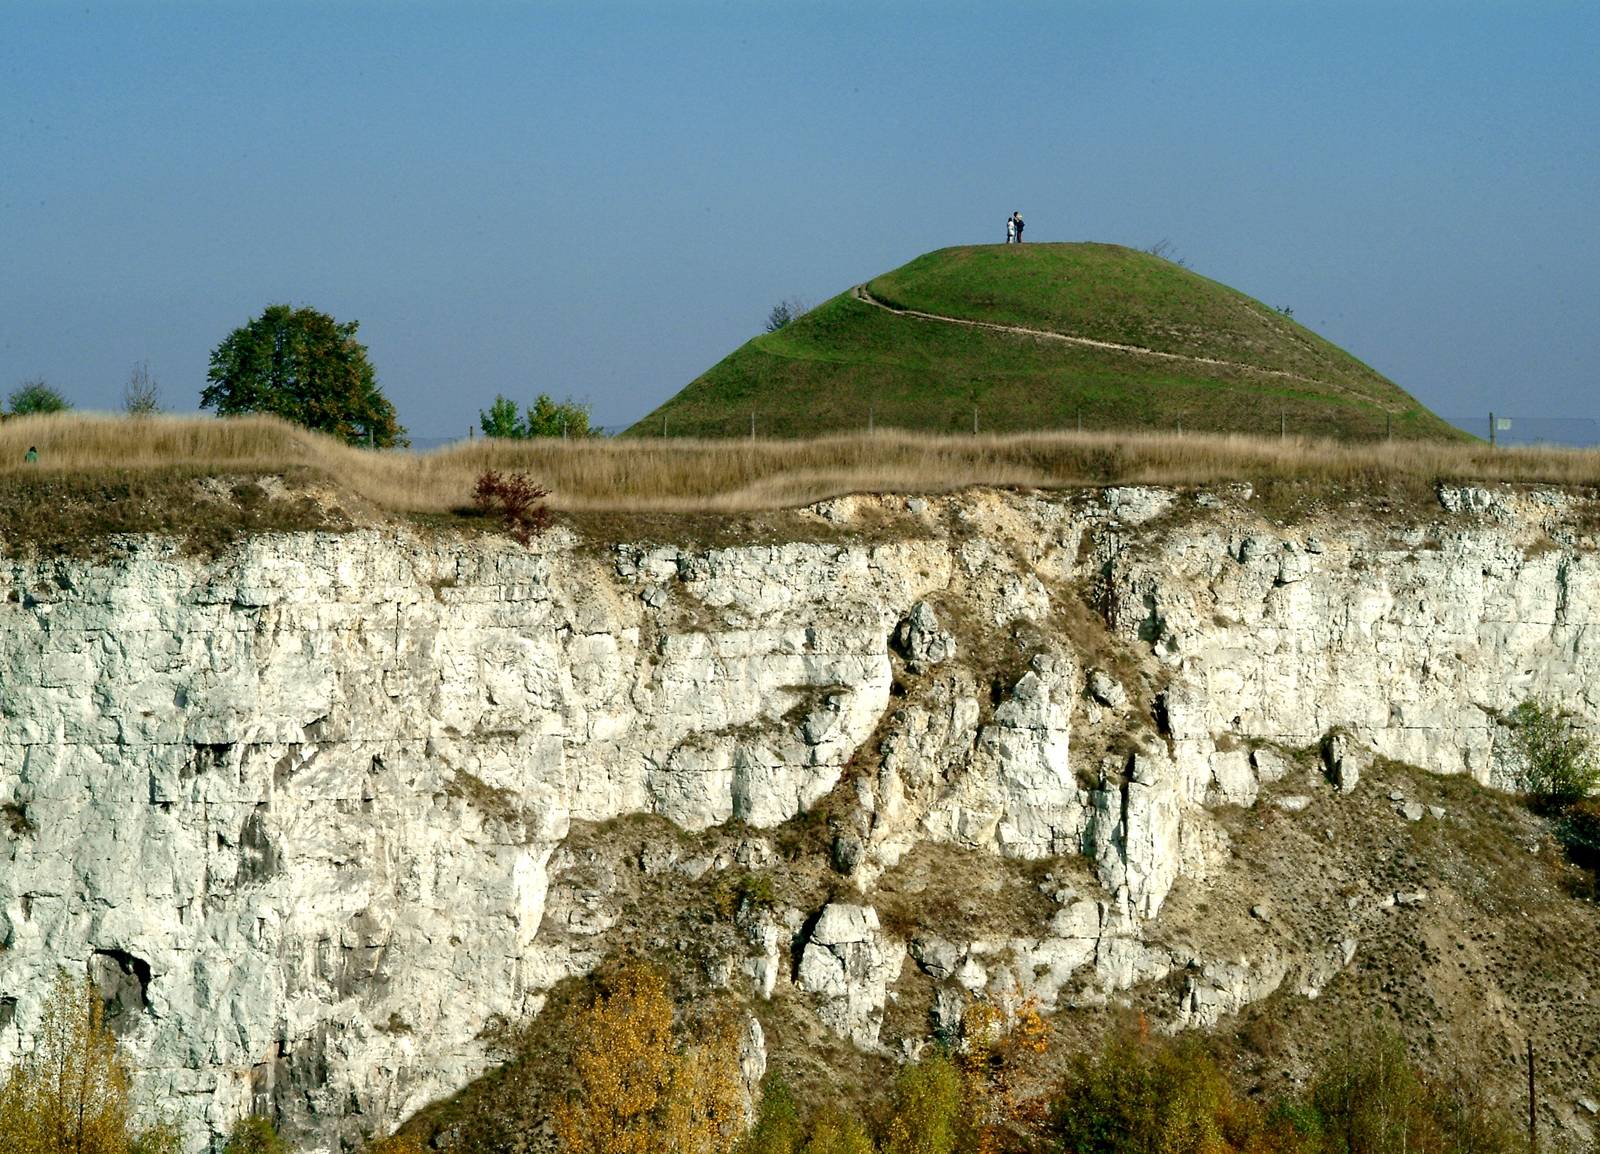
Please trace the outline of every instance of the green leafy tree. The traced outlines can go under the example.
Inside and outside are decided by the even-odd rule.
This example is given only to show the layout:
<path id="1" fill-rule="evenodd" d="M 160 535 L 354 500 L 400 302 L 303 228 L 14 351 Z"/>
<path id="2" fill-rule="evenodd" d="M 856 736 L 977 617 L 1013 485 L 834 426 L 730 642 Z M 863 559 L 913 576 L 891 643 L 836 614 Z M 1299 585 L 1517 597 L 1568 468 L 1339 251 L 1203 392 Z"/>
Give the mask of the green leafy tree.
<path id="1" fill-rule="evenodd" d="M 288 1148 L 269 1119 L 261 1116 L 253 1115 L 239 1119 L 233 1126 L 223 1149 L 223 1154 L 288 1154 Z"/>
<path id="2" fill-rule="evenodd" d="M 215 409 L 220 414 L 269 413 L 356 444 L 386 447 L 407 443 L 393 407 L 380 391 L 365 347 L 355 339 L 359 322 L 338 323 L 330 316 L 309 308 L 292 309 L 287 305 L 270 305 L 260 317 L 233 331 L 212 353 L 207 386 L 201 394 L 201 407 Z"/>
<path id="3" fill-rule="evenodd" d="M 1536 799 L 1560 807 L 1570 805 L 1583 799 L 1600 783 L 1600 763 L 1596 760 L 1589 737 L 1576 725 L 1572 716 L 1551 703 L 1536 698 L 1523 701 L 1512 712 L 1509 719 L 1513 743 L 1517 757 L 1521 787 Z"/>
<path id="4" fill-rule="evenodd" d="M 588 437 L 596 434 L 590 423 L 590 410 L 588 405 L 576 403 L 569 398 L 558 403 L 548 395 L 541 392 L 527 411 L 525 423 L 526 436 L 530 438 L 545 437 Z"/>
<path id="5" fill-rule="evenodd" d="M 486 436 L 508 439 L 527 439 L 547 437 L 589 437 L 599 435 L 599 430 L 591 425 L 590 406 L 569 400 L 557 402 L 549 394 L 540 393 L 524 415 L 519 413 L 515 402 L 502 395 L 497 395 L 489 411 L 480 410 L 480 426 Z"/>
<path id="6" fill-rule="evenodd" d="M 955 1150 L 963 1123 L 964 1092 L 960 1072 L 947 1055 L 939 1051 L 901 1070 L 894 1087 L 893 1110 L 883 1147 L 887 1154 L 951 1154 Z"/>
<path id="7" fill-rule="evenodd" d="M 796 1102 L 786 1082 L 778 1074 L 769 1074 L 763 1083 L 761 1102 L 754 1124 L 736 1149 L 737 1154 L 797 1154 L 803 1135 L 803 1129 Z"/>
<path id="8" fill-rule="evenodd" d="M 1409 1150 L 1426 1149 L 1427 1116 L 1424 1089 L 1408 1059 L 1404 1043 L 1396 1032 L 1375 1023 L 1349 1037 L 1322 1067 L 1311 1089 L 1311 1102 L 1321 1122 L 1326 1147 L 1338 1154 L 1400 1154 Z"/>
<path id="9" fill-rule="evenodd" d="M 1142 1032 L 1110 1034 L 1097 1053 L 1077 1055 L 1052 1102 L 1047 1130 L 1060 1148 L 1088 1154 L 1210 1154 L 1250 1148 L 1246 1135 L 1259 1128 L 1251 1108 L 1234 1101 L 1220 1070 L 1195 1039 L 1153 1039 Z M 1291 1145 L 1281 1144 L 1276 1149 L 1291 1150 Z M 1230 1136 L 1229 1129 L 1245 1133 Z"/>
<path id="10" fill-rule="evenodd" d="M 33 378 L 23 382 L 8 395 L 7 406 L 11 414 L 15 416 L 55 413 L 69 410 L 72 406 L 61 393 L 49 385 L 41 378 Z"/>
<path id="11" fill-rule="evenodd" d="M 864 1126 L 855 1118 L 836 1109 L 823 1109 L 815 1120 L 802 1154 L 873 1154 L 873 1144 Z"/>
<path id="12" fill-rule="evenodd" d="M 505 396 L 497 394 L 489 410 L 485 411 L 480 410 L 480 426 L 486 437 L 509 439 L 524 439 L 527 435 L 527 429 L 516 403 Z"/>

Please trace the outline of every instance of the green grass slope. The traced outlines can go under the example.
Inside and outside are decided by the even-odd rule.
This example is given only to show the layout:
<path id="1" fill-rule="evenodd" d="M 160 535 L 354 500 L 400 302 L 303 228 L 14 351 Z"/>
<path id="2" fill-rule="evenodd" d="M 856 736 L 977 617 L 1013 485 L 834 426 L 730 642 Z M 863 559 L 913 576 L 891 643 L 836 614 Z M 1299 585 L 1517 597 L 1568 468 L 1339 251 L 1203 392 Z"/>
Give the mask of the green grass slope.
<path id="1" fill-rule="evenodd" d="M 1456 440 L 1464 437 L 1388 379 L 1271 307 L 1164 259 L 1124 247 L 1099 244 L 1025 244 L 938 249 L 868 283 L 864 298 L 852 290 L 823 303 L 778 332 L 758 336 L 719 362 L 627 431 L 634 436 L 748 436 L 753 413 L 758 436 L 796 437 L 877 426 L 944 432 L 972 431 L 975 408 L 982 432 L 1068 429 L 1193 430 L 1277 434 L 1284 423 L 1292 434 L 1352 440 L 1381 437 Z"/>

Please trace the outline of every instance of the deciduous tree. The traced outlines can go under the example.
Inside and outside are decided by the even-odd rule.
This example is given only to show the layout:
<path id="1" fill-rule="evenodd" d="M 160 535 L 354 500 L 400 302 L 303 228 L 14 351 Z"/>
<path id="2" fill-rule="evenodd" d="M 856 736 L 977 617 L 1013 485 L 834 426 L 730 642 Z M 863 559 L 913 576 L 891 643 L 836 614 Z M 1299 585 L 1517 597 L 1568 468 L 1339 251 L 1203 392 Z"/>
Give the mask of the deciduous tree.
<path id="1" fill-rule="evenodd" d="M 131 416 L 147 416 L 160 412 L 159 385 L 150 371 L 148 360 L 134 365 L 124 388 L 124 411 Z"/>
<path id="2" fill-rule="evenodd" d="M 23 382 L 7 396 L 7 407 L 11 415 L 18 416 L 53 413 L 69 410 L 71 406 L 64 396 L 42 378 L 33 378 Z"/>
<path id="3" fill-rule="evenodd" d="M 45 1005 L 34 1049 L 9 1070 L 0 1086 L 0 1154 L 128 1154 L 134 1139 L 130 1132 L 129 1072 L 118 1054 L 116 1039 L 104 1023 L 101 1003 L 91 983 L 72 979 L 60 970 Z"/>
<path id="4" fill-rule="evenodd" d="M 554 1129 L 564 1149 L 575 1154 L 725 1154 L 733 1148 L 743 1124 L 737 1046 L 730 1024 L 718 1024 L 699 1045 L 680 1046 L 673 1032 L 673 1009 L 662 974 L 646 966 L 632 966 L 618 974 L 608 991 L 598 996 L 581 1023 L 573 1060 L 576 1088 L 554 1111 Z"/>
<path id="5" fill-rule="evenodd" d="M 359 322 L 341 323 L 314 309 L 272 304 L 259 317 L 235 330 L 214 349 L 200 405 L 222 414 L 269 413 L 353 443 L 383 448 L 407 442 L 392 405 L 379 389 L 366 348 L 355 339 Z"/>

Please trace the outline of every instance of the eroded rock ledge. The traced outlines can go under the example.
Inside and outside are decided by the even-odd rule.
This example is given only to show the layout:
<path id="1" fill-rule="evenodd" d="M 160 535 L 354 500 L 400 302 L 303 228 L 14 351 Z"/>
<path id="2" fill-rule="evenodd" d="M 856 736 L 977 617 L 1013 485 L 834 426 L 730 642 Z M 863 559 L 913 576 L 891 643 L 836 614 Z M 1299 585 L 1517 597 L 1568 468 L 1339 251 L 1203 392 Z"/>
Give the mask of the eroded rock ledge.
<path id="1" fill-rule="evenodd" d="M 1587 633 L 1600 608 L 1589 500 L 1557 492 L 1448 491 L 1432 510 L 1381 515 L 1358 504 L 1290 526 L 1275 523 L 1241 487 L 1202 493 L 1131 489 L 1051 495 L 976 492 L 940 499 L 844 498 L 813 511 L 833 529 L 870 517 L 874 544 L 787 542 L 711 549 L 586 542 L 558 529 L 532 547 L 400 530 L 257 537 L 216 562 L 187 559 L 161 540 L 133 540 L 117 562 L 6 561 L 0 575 L 0 1062 L 29 1046 L 56 965 L 93 974 L 141 1071 L 140 1096 L 177 1114 L 196 1149 L 250 1109 L 269 1109 L 309 1145 L 326 1149 L 386 1127 L 486 1068 L 485 1027 L 536 1013 L 551 985 L 596 964 L 615 921 L 603 873 L 562 857 L 571 824 L 653 813 L 693 832 L 738 819 L 759 838 L 831 794 L 845 799 L 831 864 L 858 896 L 819 908 L 752 915 L 728 972 L 750 998 L 803 998 L 826 1026 L 860 1047 L 880 1047 L 885 1004 L 904 969 L 939 987 L 930 1029 L 951 1024 L 962 990 L 995 990 L 1083 1005 L 1152 979 L 1185 974 L 1171 1023 L 1207 1023 L 1287 983 L 1313 991 L 1355 955 L 1357 926 L 1241 956 L 1212 956 L 1160 933 L 1163 903 L 1180 880 L 1203 886 L 1229 849 L 1214 809 L 1266 802 L 1295 814 L 1316 790 L 1357 788 L 1374 755 L 1495 783 L 1505 748 L 1496 716 L 1537 692 L 1593 717 L 1599 661 Z M 884 929 L 873 907 L 874 884 L 910 852 L 932 842 L 1022 861 L 1077 859 L 1088 869 L 1048 875 L 1051 914 L 1023 936 L 986 941 Z"/>

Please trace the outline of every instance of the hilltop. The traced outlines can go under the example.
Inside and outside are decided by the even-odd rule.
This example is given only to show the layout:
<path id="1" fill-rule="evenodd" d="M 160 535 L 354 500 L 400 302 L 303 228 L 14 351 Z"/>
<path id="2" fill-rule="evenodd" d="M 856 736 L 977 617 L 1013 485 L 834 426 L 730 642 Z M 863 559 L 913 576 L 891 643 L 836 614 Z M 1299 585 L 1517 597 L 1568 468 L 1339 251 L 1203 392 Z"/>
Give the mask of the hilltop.
<path id="1" fill-rule="evenodd" d="M 1062 429 L 1292 434 L 1344 440 L 1379 438 L 1461 440 L 1458 432 L 1385 377 L 1276 309 L 1158 256 L 1112 244 L 971 245 L 937 250 L 828 300 L 780 330 L 757 337 L 734 351 L 628 430 L 634 436 L 747 436 L 754 413 L 757 435 L 784 437 L 880 426 L 948 433 L 973 431 L 974 415 L 984 432 Z"/>

